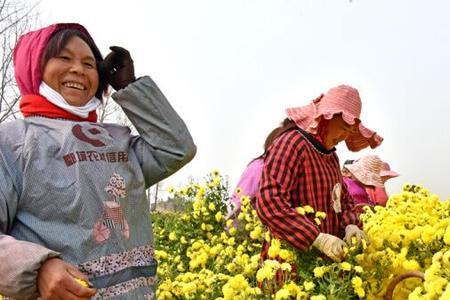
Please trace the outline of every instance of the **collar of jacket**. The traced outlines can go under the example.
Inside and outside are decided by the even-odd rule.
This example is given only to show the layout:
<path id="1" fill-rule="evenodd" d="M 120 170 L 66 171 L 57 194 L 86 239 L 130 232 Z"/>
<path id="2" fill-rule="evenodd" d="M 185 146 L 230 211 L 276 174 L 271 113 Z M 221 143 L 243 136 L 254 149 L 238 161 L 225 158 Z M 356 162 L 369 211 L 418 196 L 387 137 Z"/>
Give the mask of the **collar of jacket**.
<path id="1" fill-rule="evenodd" d="M 336 148 L 334 147 L 331 149 L 326 149 L 320 141 L 319 141 L 311 134 L 302 129 L 302 128 L 299 127 L 297 128 L 306 139 L 320 152 L 324 154 L 330 154 L 334 152 L 335 152 Z"/>

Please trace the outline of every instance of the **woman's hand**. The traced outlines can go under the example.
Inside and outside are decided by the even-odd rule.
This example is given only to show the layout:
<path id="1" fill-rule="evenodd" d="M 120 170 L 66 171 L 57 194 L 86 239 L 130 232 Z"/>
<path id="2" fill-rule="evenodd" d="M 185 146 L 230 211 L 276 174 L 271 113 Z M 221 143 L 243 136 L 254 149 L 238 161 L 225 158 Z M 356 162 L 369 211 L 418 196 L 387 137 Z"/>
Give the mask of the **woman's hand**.
<path id="1" fill-rule="evenodd" d="M 72 300 L 89 299 L 96 294 L 96 289 L 85 287 L 76 280 L 76 278 L 86 281 L 88 280 L 85 275 L 80 272 L 76 267 L 58 258 L 51 258 L 44 262 L 39 269 L 37 281 L 38 291 L 42 300 L 52 300 L 57 299 Z"/>
<path id="2" fill-rule="evenodd" d="M 110 48 L 111 52 L 106 56 L 102 64 L 102 70 L 107 79 L 108 84 L 110 84 L 115 90 L 119 90 L 125 87 L 136 80 L 134 72 L 134 64 L 129 51 L 124 48 L 116 46 L 111 46 Z"/>
<path id="3" fill-rule="evenodd" d="M 345 231 L 345 235 L 344 239 L 346 243 L 350 246 L 353 246 L 354 244 L 352 241 L 353 238 L 355 238 L 355 242 L 358 246 L 364 239 L 367 243 L 368 241 L 366 234 L 355 225 L 347 225 Z"/>
<path id="4" fill-rule="evenodd" d="M 324 233 L 320 233 L 317 237 L 313 244 L 314 248 L 315 247 L 331 259 L 336 262 L 340 262 L 344 257 L 344 248 L 348 245 L 344 241 L 337 237 L 333 235 Z"/>

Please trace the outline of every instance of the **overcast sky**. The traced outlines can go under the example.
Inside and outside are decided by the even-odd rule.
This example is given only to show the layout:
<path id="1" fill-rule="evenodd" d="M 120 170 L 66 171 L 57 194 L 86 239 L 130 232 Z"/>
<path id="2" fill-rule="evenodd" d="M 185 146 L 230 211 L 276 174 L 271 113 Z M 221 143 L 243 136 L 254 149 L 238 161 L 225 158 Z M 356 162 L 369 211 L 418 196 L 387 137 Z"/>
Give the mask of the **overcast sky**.
<path id="1" fill-rule="evenodd" d="M 387 188 L 391 193 L 399 191 L 404 182 L 423 184 L 444 200 L 450 197 L 450 17 L 450 5 L 448 1 L 398 0 L 327 0 L 253 0 L 188 0 L 140 1 L 134 0 L 78 1 L 42 0 L 38 8 L 42 25 L 58 22 L 79 22 L 86 26 L 105 56 L 110 45 L 119 45 L 129 49 L 133 57 L 137 76 L 150 75 L 185 121 L 191 131 L 198 148 L 197 155 L 191 163 L 164 182 L 165 186 L 185 183 L 188 177 L 202 178 L 209 171 L 216 168 L 229 177 L 230 184 L 234 186 L 247 163 L 262 152 L 262 144 L 268 132 L 283 120 L 285 108 L 304 105 L 333 86 L 344 83 L 357 87 L 363 100 L 362 121 L 367 126 L 386 138 L 380 148 L 354 153 L 348 152 L 343 144 L 337 148 L 340 160 L 354 159 L 368 153 L 376 153 L 402 176 L 387 182 Z"/>

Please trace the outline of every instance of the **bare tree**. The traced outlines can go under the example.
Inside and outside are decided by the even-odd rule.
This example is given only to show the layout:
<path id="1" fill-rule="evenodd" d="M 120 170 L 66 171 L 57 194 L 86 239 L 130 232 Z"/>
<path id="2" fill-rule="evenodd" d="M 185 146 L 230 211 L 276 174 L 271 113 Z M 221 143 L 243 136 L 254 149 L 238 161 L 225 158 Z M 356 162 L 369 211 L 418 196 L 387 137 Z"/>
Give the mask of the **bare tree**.
<path id="1" fill-rule="evenodd" d="M 163 187 L 163 183 L 161 182 L 157 182 L 157 183 L 147 189 L 147 199 L 150 205 L 150 210 L 153 211 L 157 210 L 158 206 L 158 203 L 161 199 L 160 200 L 161 194 Z"/>
<path id="2" fill-rule="evenodd" d="M 98 112 L 98 121 L 101 123 L 112 122 L 120 125 L 129 127 L 132 134 L 137 134 L 137 130 L 125 114 L 120 106 L 112 99 L 109 94 L 103 101 L 97 112 Z"/>
<path id="3" fill-rule="evenodd" d="M 29 30 L 37 21 L 37 14 L 33 13 L 37 4 L 31 1 L 9 0 L 0 0 L 0 88 L 0 123 L 9 120 L 16 119 L 18 110 L 19 93 L 14 79 L 13 64 L 13 50 L 20 35 Z"/>
<path id="4" fill-rule="evenodd" d="M 103 100 L 102 104 L 99 108 L 98 111 L 98 121 L 102 123 L 107 122 L 112 120 L 117 121 L 122 118 L 122 116 L 118 116 L 123 113 L 118 104 L 114 102 L 110 96 L 107 97 L 107 98 Z"/>
<path id="5" fill-rule="evenodd" d="M 155 185 L 154 190 L 154 210 L 156 210 L 158 202 L 158 192 L 160 189 L 162 185 L 161 182 L 157 182 Z"/>

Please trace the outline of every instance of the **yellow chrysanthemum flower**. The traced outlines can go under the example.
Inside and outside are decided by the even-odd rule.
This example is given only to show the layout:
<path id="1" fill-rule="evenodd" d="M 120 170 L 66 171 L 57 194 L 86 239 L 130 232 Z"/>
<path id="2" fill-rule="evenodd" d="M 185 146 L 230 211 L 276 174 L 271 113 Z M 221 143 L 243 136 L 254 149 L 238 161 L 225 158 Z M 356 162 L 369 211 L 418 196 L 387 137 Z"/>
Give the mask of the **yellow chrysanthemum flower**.
<path id="1" fill-rule="evenodd" d="M 340 268 L 345 271 L 350 271 L 352 269 L 352 265 L 350 263 L 346 262 L 342 262 L 340 265 Z"/>
<path id="2" fill-rule="evenodd" d="M 316 278 L 320 278 L 323 277 L 323 276 L 326 272 L 327 271 L 327 267 L 323 266 L 318 266 L 320 267 L 315 267 L 313 271 L 314 275 Z"/>
<path id="3" fill-rule="evenodd" d="M 173 241 L 177 240 L 177 237 L 175 232 L 170 232 L 169 236 L 169 240 Z"/>
<path id="4" fill-rule="evenodd" d="M 89 287 L 89 286 L 88 282 L 80 278 L 75 278 L 76 283 L 77 282 L 84 287 Z"/>
<path id="5" fill-rule="evenodd" d="M 313 282 L 309 281 L 304 281 L 303 285 L 305 289 L 305 291 L 309 291 L 314 289 L 315 285 Z"/>
<path id="6" fill-rule="evenodd" d="M 303 216 L 307 213 L 306 212 L 304 208 L 302 207 L 298 207 L 294 210 L 298 211 L 296 212 Z"/>
<path id="7" fill-rule="evenodd" d="M 275 300 L 291 299 L 290 298 L 290 293 L 287 289 L 281 288 L 283 289 L 278 290 L 275 295 Z"/>

